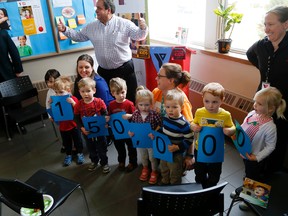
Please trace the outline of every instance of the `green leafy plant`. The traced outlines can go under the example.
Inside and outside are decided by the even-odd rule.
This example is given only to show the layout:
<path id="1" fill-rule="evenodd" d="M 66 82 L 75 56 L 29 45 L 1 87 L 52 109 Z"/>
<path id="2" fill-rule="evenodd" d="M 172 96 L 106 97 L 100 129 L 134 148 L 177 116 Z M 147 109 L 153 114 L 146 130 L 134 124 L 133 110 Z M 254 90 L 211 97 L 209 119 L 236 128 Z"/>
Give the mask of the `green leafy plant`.
<path id="1" fill-rule="evenodd" d="M 243 14 L 234 12 L 233 11 L 235 7 L 235 3 L 226 7 L 225 5 L 221 4 L 220 0 L 219 3 L 219 7 L 216 9 L 214 9 L 214 13 L 221 18 L 221 39 L 225 39 L 226 33 L 230 31 L 229 37 L 226 39 L 231 39 L 231 36 L 234 29 L 235 24 L 238 23 L 238 24 L 241 23 L 243 16 Z"/>

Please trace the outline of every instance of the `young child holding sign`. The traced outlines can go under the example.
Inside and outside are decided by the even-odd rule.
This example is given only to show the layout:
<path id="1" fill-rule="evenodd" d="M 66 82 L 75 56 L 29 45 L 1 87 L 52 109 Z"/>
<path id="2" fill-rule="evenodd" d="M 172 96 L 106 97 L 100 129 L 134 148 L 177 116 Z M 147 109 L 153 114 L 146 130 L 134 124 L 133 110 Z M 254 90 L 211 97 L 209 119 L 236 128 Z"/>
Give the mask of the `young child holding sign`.
<path id="1" fill-rule="evenodd" d="M 202 90 L 203 100 L 204 107 L 200 108 L 196 110 L 194 119 L 191 125 L 191 129 L 196 133 L 199 133 L 203 127 L 219 127 L 223 128 L 223 133 L 228 136 L 232 136 L 235 132 L 235 127 L 232 120 L 231 115 L 229 112 L 220 107 L 224 99 L 225 90 L 221 84 L 212 82 L 207 84 Z M 198 135 L 195 145 L 195 150 L 194 152 L 196 161 L 195 166 L 195 181 L 202 184 L 203 188 L 206 188 L 214 186 L 218 183 L 222 170 L 222 162 L 198 162 L 198 153 L 200 149 L 199 147 L 201 144 L 201 151 L 202 149 L 202 143 L 199 143 L 199 137 Z M 222 148 L 224 152 L 224 142 L 219 144 L 223 145 Z"/>
<path id="2" fill-rule="evenodd" d="M 82 154 L 83 149 L 83 145 L 82 143 L 80 134 L 76 124 L 73 120 L 68 120 L 64 121 L 60 121 L 59 124 L 59 128 L 63 144 L 65 148 L 66 154 L 66 156 L 63 163 L 63 166 L 69 166 L 72 162 L 72 154 L 73 142 L 77 153 L 77 164 L 83 164 L 85 161 L 83 153 Z M 60 76 L 55 80 L 54 87 L 55 92 L 57 96 L 67 95 L 67 94 L 71 96 L 67 98 L 67 102 L 71 104 L 74 107 L 78 100 L 77 98 L 71 95 L 71 89 L 72 83 L 69 77 L 65 76 Z"/>
<path id="3" fill-rule="evenodd" d="M 87 167 L 89 171 L 94 171 L 97 167 L 99 160 L 102 167 L 102 172 L 106 174 L 110 172 L 111 169 L 108 164 L 106 137 L 104 136 L 100 136 L 96 138 L 89 138 L 87 137 L 90 132 L 85 129 L 82 118 L 84 117 L 97 116 L 107 116 L 108 112 L 105 104 L 103 100 L 99 98 L 94 97 L 96 90 L 95 86 L 96 84 L 94 80 L 89 77 L 81 79 L 78 83 L 79 91 L 82 98 L 74 107 L 74 118 L 77 124 L 84 136 L 89 153 L 89 156 L 91 160 L 91 164 Z"/>
<path id="4" fill-rule="evenodd" d="M 172 145 L 168 145 L 168 151 L 173 153 L 173 161 L 172 163 L 162 160 L 160 162 L 160 167 L 162 179 L 160 184 L 164 185 L 171 184 L 181 184 L 182 180 L 184 157 L 184 153 L 189 149 L 192 144 L 193 140 L 193 133 L 190 129 L 190 124 L 181 113 L 182 108 L 184 103 L 184 96 L 181 90 L 175 89 L 171 89 L 173 90 L 168 90 L 164 102 L 166 114 L 163 118 L 163 133 L 168 136 L 168 137 Z"/>
<path id="5" fill-rule="evenodd" d="M 139 86 L 136 91 L 136 96 L 135 101 L 137 109 L 135 111 L 132 115 L 131 122 L 140 123 L 150 123 L 152 130 L 156 130 L 160 128 L 162 121 L 160 114 L 152 109 L 153 105 L 153 96 L 152 92 L 142 86 Z M 140 148 L 138 149 L 141 154 L 142 164 L 143 166 L 141 174 L 139 178 L 142 181 L 147 181 L 149 177 L 149 185 L 150 184 L 156 184 L 158 180 L 158 163 L 157 159 L 153 157 L 153 147 L 149 148 Z M 150 171 L 148 167 L 149 161 L 151 162 L 151 167 L 152 171 L 150 175 Z M 128 132 L 131 137 L 135 134 L 130 131 Z"/>
<path id="6" fill-rule="evenodd" d="M 114 101 L 110 102 L 109 107 L 109 114 L 112 114 L 124 111 L 124 112 L 126 112 L 125 119 L 131 118 L 132 114 L 135 110 L 135 108 L 133 102 L 127 99 L 126 100 L 127 88 L 126 81 L 118 77 L 114 78 L 112 78 L 109 83 L 110 90 L 112 95 L 112 96 L 116 97 Z M 133 147 L 133 144 L 131 138 L 127 138 L 129 139 L 123 139 L 115 140 L 114 143 L 116 149 L 118 153 L 118 160 L 119 164 L 118 166 L 118 170 L 123 171 L 125 170 L 126 152 L 125 143 L 127 146 L 129 159 L 129 163 L 127 167 L 126 166 L 126 171 L 129 172 L 133 171 L 134 169 L 138 167 L 137 160 L 137 152 L 136 148 Z"/>
<path id="7" fill-rule="evenodd" d="M 268 87 L 270 88 L 265 88 L 257 92 L 254 97 L 254 110 L 249 113 L 244 120 L 241 126 L 246 133 L 250 139 L 252 147 L 252 151 L 250 154 L 246 153 L 245 157 L 248 159 L 243 159 L 245 167 L 245 176 L 251 179 L 258 181 L 264 181 L 261 177 L 263 173 L 263 169 L 267 158 L 272 152 L 275 148 L 277 137 L 276 126 L 273 121 L 272 115 L 276 112 L 277 118 L 281 118 L 285 119 L 284 114 L 283 114 L 286 108 L 286 103 L 281 94 L 279 90 L 274 87 Z"/>
<path id="8" fill-rule="evenodd" d="M 51 96 L 55 96 L 56 94 L 54 88 L 54 84 L 56 79 L 61 75 L 59 71 L 55 69 L 50 69 L 45 73 L 44 78 L 45 82 L 48 88 L 47 94 L 46 97 L 45 106 L 46 104 L 46 110 L 51 110 Z M 65 153 L 65 148 L 62 143 L 62 146 L 60 151 L 61 153 Z M 53 120 L 49 113 L 48 112 L 48 117 L 50 121 L 54 121 Z"/>

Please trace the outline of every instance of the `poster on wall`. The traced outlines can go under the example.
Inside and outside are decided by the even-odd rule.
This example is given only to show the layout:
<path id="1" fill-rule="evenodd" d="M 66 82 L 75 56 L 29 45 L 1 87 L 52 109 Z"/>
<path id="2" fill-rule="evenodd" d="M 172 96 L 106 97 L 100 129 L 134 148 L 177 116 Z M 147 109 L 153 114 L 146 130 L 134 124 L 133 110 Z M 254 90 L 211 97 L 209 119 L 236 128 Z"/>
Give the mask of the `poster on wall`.
<path id="1" fill-rule="evenodd" d="M 5 11 L 5 24 L 4 29 L 7 29 L 9 34 L 17 47 L 21 58 L 23 58 L 47 54 L 52 53 L 56 53 L 56 48 L 54 42 L 53 34 L 49 17 L 48 9 L 46 0 L 30 0 L 24 1 L 14 1 L 0 2 L 0 11 Z"/>
<path id="2" fill-rule="evenodd" d="M 17 1 L 18 9 L 22 24 L 25 36 L 26 35 L 30 35 L 37 34 L 46 33 L 46 28 L 43 15 L 42 8 L 40 0 L 30 0 L 28 1 Z"/>

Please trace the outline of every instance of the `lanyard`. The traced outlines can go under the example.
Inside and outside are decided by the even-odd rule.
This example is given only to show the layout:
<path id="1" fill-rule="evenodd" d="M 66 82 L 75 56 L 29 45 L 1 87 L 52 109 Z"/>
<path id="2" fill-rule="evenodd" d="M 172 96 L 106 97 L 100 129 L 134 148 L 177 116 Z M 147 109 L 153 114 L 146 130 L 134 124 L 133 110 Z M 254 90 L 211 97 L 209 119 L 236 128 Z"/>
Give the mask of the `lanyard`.
<path id="1" fill-rule="evenodd" d="M 268 79 L 271 66 L 271 56 L 269 56 L 268 59 L 267 66 L 266 77 L 265 82 L 269 83 L 268 82 Z"/>

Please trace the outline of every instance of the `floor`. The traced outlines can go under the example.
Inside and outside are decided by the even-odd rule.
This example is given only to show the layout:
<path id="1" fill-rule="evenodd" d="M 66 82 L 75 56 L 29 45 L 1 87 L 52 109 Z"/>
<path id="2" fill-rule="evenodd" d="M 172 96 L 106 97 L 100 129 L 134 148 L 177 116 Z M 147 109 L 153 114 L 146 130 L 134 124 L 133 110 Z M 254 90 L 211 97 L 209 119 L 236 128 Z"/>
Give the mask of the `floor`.
<path id="1" fill-rule="evenodd" d="M 148 184 L 138 180 L 141 170 L 141 165 L 131 173 L 121 172 L 117 170 L 117 155 L 114 145 L 108 146 L 108 151 L 109 163 L 112 169 L 109 174 L 103 174 L 100 167 L 93 172 L 89 172 L 87 168 L 89 161 L 88 155 L 85 151 L 86 163 L 82 165 L 77 165 L 73 163 L 68 167 L 62 167 L 62 162 L 65 155 L 60 153 L 60 142 L 56 140 L 50 122 L 45 119 L 46 127 L 41 127 L 40 121 L 26 126 L 28 133 L 22 137 L 15 131 L 12 141 L 7 141 L 4 131 L 0 129 L 0 156 L 1 160 L 0 167 L 0 178 L 6 178 L 11 179 L 16 178 L 24 181 L 35 172 L 39 169 L 42 168 L 68 178 L 79 182 L 84 189 L 87 197 L 91 215 L 94 216 L 110 216 L 114 215 L 127 216 L 137 216 L 137 199 L 140 195 L 141 187 Z M 242 184 L 242 179 L 244 171 L 243 163 L 237 152 L 232 144 L 226 144 L 225 153 L 225 159 L 222 168 L 221 182 L 226 181 L 229 183 L 223 190 L 225 197 L 225 213 L 229 207 L 231 201 L 230 194 L 234 189 Z M 85 208 L 83 199 L 80 191 L 76 191 L 69 197 L 63 205 L 51 214 L 54 216 L 74 216 L 85 215 Z M 250 211 L 242 211 L 235 205 L 230 215 L 235 216 L 253 216 L 254 214 Z M 194 171 L 189 171 L 187 175 L 183 178 L 183 183 L 194 182 Z M 18 215 L 2 204 L 2 216 L 11 216 Z"/>

